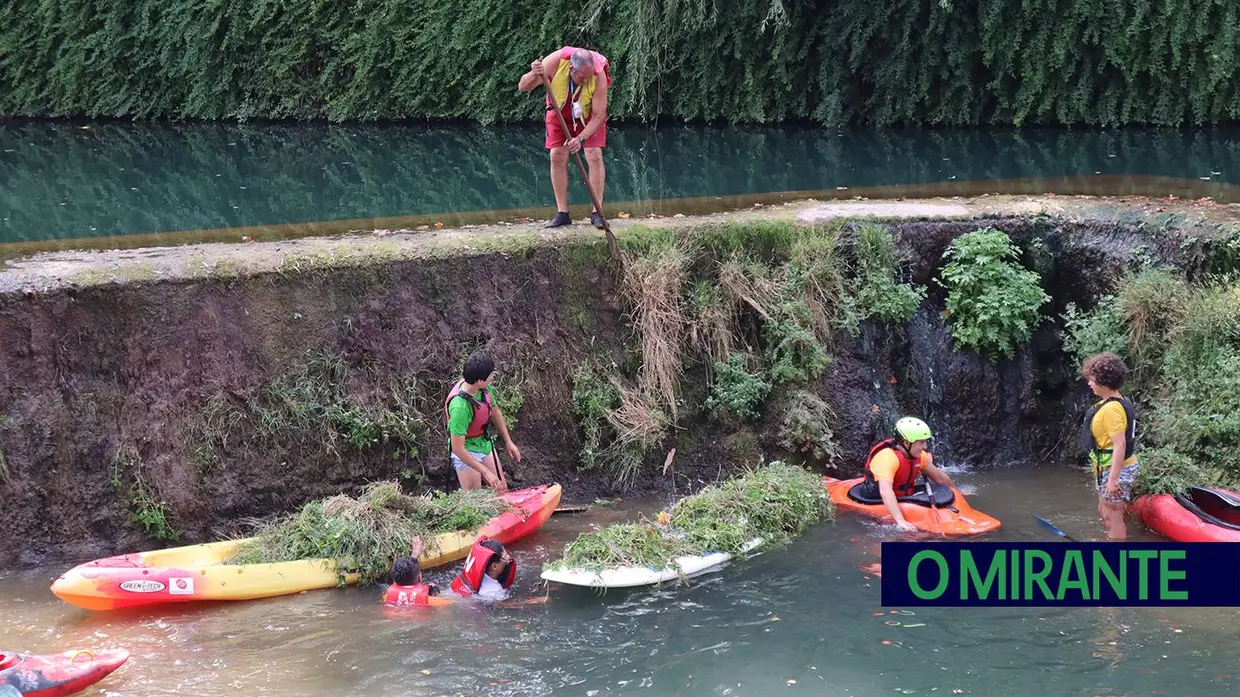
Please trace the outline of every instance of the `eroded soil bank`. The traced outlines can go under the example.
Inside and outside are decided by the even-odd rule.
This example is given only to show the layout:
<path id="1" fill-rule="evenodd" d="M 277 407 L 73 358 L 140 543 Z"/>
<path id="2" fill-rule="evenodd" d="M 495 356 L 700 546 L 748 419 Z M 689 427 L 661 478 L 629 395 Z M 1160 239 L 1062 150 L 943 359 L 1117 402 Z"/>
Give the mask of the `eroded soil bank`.
<path id="1" fill-rule="evenodd" d="M 709 375 L 697 353 L 686 351 L 676 427 L 645 453 L 645 464 L 625 487 L 606 468 L 581 469 L 585 430 L 573 410 L 574 379 L 583 362 L 612 365 L 618 375 L 635 375 L 644 362 L 619 273 L 595 229 L 581 225 L 551 233 L 528 224 L 424 231 L 373 231 L 345 238 L 45 255 L 10 263 L 0 277 L 0 463 L 0 564 L 67 563 L 161 545 L 207 541 L 238 531 L 242 518 L 271 514 L 378 479 L 398 478 L 411 489 L 453 485 L 441 415 L 443 397 L 467 353 L 483 348 L 494 354 L 523 463 L 504 463 L 513 487 L 557 480 L 565 486 L 565 503 L 640 492 L 682 495 L 761 457 L 792 457 L 823 471 L 856 474 L 868 447 L 900 413 L 921 414 L 939 433 L 936 457 L 980 467 L 1071 457 L 1084 391 L 1062 351 L 1061 315 L 1069 301 L 1088 308 L 1128 266 L 1157 260 L 1195 271 L 1220 263 L 1220 241 L 1234 240 L 1240 208 L 1203 201 L 994 196 L 881 204 L 808 202 L 700 217 L 616 221 L 622 243 L 655 226 L 682 231 L 786 222 L 810 226 L 841 217 L 883 216 L 906 259 L 905 276 L 929 291 L 913 318 L 901 327 L 866 320 L 856 334 L 838 332 L 827 369 L 808 389 L 829 406 L 834 457 L 818 458 L 791 451 L 780 429 L 796 406 L 769 399 L 756 423 L 742 425 L 710 419 L 701 408 Z M 1052 299 L 1033 339 L 1012 358 L 996 362 L 953 346 L 942 317 L 943 291 L 934 282 L 945 248 L 959 235 L 988 225 L 1008 232 Z"/>

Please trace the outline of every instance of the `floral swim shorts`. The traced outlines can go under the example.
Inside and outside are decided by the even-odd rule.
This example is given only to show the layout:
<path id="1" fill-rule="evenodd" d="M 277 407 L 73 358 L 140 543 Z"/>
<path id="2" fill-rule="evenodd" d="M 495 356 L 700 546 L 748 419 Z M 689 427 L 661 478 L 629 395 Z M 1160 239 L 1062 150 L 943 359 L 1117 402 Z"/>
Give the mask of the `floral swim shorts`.
<path id="1" fill-rule="evenodd" d="M 1103 470 L 1096 477 L 1096 483 L 1100 500 L 1118 503 L 1126 503 L 1131 501 L 1132 489 L 1141 463 L 1135 462 L 1121 469 L 1118 479 L 1118 495 L 1113 498 L 1106 495 L 1105 490 L 1107 482 L 1110 476 L 1110 469 Z"/>

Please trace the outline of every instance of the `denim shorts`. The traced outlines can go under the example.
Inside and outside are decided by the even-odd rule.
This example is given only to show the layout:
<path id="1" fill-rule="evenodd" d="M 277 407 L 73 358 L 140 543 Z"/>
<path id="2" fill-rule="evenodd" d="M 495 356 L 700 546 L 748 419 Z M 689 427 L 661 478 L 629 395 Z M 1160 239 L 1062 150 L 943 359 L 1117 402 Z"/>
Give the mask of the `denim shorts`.
<path id="1" fill-rule="evenodd" d="M 1110 476 L 1110 469 L 1102 470 L 1096 477 L 1096 482 L 1099 498 L 1105 501 L 1120 503 L 1131 502 L 1132 487 L 1136 479 L 1140 463 L 1138 461 L 1121 469 L 1118 479 L 1118 496 L 1114 498 L 1108 497 L 1105 493 L 1106 484 Z"/>
<path id="2" fill-rule="evenodd" d="M 450 452 L 450 460 L 455 470 L 460 471 L 472 470 L 472 468 L 457 456 L 454 452 Z M 472 451 L 467 451 L 477 459 L 485 464 L 485 461 L 490 455 Z"/>

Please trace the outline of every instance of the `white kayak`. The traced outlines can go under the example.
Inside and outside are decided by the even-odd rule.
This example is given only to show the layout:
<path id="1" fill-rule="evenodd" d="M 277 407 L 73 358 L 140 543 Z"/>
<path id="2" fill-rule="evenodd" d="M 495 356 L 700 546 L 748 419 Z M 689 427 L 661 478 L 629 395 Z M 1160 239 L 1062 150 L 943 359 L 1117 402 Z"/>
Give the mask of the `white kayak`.
<path id="1" fill-rule="evenodd" d="M 732 559 L 732 555 L 724 552 L 716 552 L 705 555 L 676 557 L 673 567 L 659 568 L 629 566 L 605 568 L 601 570 L 575 569 L 546 569 L 541 574 L 541 579 L 570 585 L 599 588 L 622 588 L 658 584 L 682 578 L 686 578 L 714 571 Z M 751 551 L 762 544 L 762 538 L 755 538 L 743 545 L 742 554 Z"/>

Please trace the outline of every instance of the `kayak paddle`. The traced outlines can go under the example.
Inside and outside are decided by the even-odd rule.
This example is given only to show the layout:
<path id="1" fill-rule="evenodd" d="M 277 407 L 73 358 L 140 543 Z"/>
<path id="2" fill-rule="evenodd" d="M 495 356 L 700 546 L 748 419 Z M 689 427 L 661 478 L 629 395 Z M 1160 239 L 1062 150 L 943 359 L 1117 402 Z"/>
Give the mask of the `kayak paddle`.
<path id="1" fill-rule="evenodd" d="M 1066 533 L 1049 521 L 1035 514 L 1034 515 L 1035 519 L 1043 526 L 1055 534 L 1071 542 L 1080 542 Z"/>

